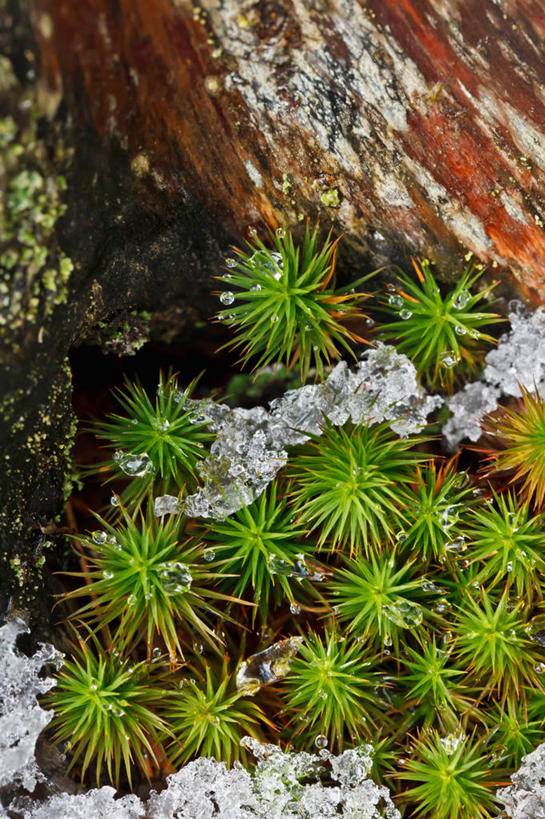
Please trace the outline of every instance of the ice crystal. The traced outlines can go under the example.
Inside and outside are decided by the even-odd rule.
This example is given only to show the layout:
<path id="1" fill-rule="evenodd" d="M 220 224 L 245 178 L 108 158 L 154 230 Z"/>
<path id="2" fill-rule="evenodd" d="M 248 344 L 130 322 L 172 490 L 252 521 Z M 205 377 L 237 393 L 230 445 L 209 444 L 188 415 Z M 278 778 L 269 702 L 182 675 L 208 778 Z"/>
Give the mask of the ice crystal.
<path id="1" fill-rule="evenodd" d="M 252 775 L 238 764 L 228 771 L 224 764 L 205 759 L 196 760 L 168 779 L 168 788 L 159 794 L 152 794 L 148 804 L 148 814 L 156 819 L 170 819 L 173 815 L 180 819 L 310 819 L 332 817 L 367 819 L 399 819 L 400 815 L 391 800 L 387 788 L 375 784 L 367 778 L 371 765 L 371 746 L 361 746 L 336 757 L 325 749 L 316 754 L 282 752 L 277 746 L 260 744 L 257 740 L 247 737 L 241 742 L 258 760 Z"/>
<path id="2" fill-rule="evenodd" d="M 513 785 L 498 791 L 497 796 L 503 804 L 506 815 L 512 819 L 545 819 L 545 744 L 542 744 L 534 751 L 523 758 L 521 767 L 511 778 Z"/>
<path id="3" fill-rule="evenodd" d="M 17 636 L 29 631 L 24 622 L 16 617 L 11 617 L 0 629 L 0 667 L 2 671 L 0 677 L 0 787 L 18 783 L 31 792 L 39 780 L 44 779 L 34 759 L 36 739 L 53 717 L 53 712 L 42 710 L 36 699 L 37 695 L 45 693 L 55 685 L 55 679 L 38 676 L 45 663 L 52 662 L 59 666 L 62 662 L 61 656 L 52 645 L 42 643 L 33 656 L 28 657 L 16 647 Z"/>
<path id="4" fill-rule="evenodd" d="M 378 342 L 376 347 L 366 352 L 353 370 L 343 361 L 335 366 L 323 384 L 309 385 L 288 392 L 271 402 L 268 410 L 263 407 L 233 409 L 209 400 L 190 402 L 200 420 L 205 421 L 217 435 L 209 455 L 199 466 L 203 486 L 187 499 L 185 510 L 188 515 L 221 519 L 254 500 L 274 478 L 287 461 L 287 447 L 306 441 L 310 434 L 319 434 L 325 417 L 338 426 L 350 418 L 353 423 L 390 420 L 395 433 L 405 437 L 424 427 L 428 415 L 442 403 L 441 397 L 427 395 L 418 382 L 415 368 L 406 356 L 400 354 L 392 347 Z"/>
<path id="5" fill-rule="evenodd" d="M 545 310 L 541 307 L 529 314 L 522 306 L 517 305 L 515 309 L 510 312 L 508 317 L 511 324 L 511 330 L 501 338 L 498 346 L 487 354 L 483 380 L 489 384 L 500 388 L 502 394 L 510 396 L 520 396 L 519 384 L 533 390 L 534 382 L 540 391 L 545 387 Z"/>
<path id="6" fill-rule="evenodd" d="M 154 506 L 154 514 L 158 517 L 164 517 L 165 515 L 178 514 L 183 510 L 183 505 L 181 501 L 178 497 L 169 495 L 155 497 Z"/>
<path id="7" fill-rule="evenodd" d="M 454 447 L 462 438 L 467 438 L 472 441 L 477 441 L 481 435 L 481 422 L 485 414 L 495 409 L 500 393 L 500 389 L 496 387 L 491 387 L 479 381 L 468 384 L 460 391 L 447 401 L 448 406 L 452 414 L 443 427 L 443 433 L 450 447 Z"/>
<path id="8" fill-rule="evenodd" d="M 481 436 L 480 423 L 485 414 L 493 410 L 501 396 L 520 396 L 519 384 L 533 390 L 535 385 L 541 394 L 545 394 L 545 312 L 542 307 L 531 313 L 519 302 L 510 304 L 509 320 L 511 324 L 511 330 L 501 337 L 496 348 L 490 351 L 485 358 L 486 365 L 480 381 L 469 384 L 447 401 L 452 416 L 442 430 L 451 449 L 465 437 L 474 442 Z"/>
<path id="9" fill-rule="evenodd" d="M 242 662 L 236 676 L 236 684 L 238 689 L 245 694 L 254 695 L 262 686 L 276 681 L 285 676 L 288 672 L 291 659 L 295 656 L 304 641 L 304 637 L 292 637 L 277 642 L 262 651 L 252 655 L 246 660 Z"/>
<path id="10" fill-rule="evenodd" d="M 54 795 L 42 804 L 29 799 L 21 798 L 12 803 L 11 809 L 21 813 L 25 819 L 100 819 L 139 819 L 145 815 L 144 805 L 138 797 L 134 795 L 125 796 L 119 799 L 114 799 L 116 792 L 114 788 L 109 786 L 105 786 L 98 789 L 93 789 L 85 793 L 75 795 L 67 794 Z"/>

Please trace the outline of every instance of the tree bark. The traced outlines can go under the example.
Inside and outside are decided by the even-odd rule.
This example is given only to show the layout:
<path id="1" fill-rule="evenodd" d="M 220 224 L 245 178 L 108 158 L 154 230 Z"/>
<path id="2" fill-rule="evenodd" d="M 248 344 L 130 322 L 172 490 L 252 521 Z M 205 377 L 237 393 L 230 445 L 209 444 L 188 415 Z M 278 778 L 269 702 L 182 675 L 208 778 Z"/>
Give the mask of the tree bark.
<path id="1" fill-rule="evenodd" d="M 543 57 L 545 10 L 540 0 L 370 0 L 365 4 L 351 0 L 206 0 L 194 5 L 184 0 L 5 0 L 0 5 L 0 37 L 14 60 L 20 90 L 31 95 L 43 149 L 36 161 L 45 177 L 61 170 L 67 176 L 66 212 L 58 224 L 59 247 L 75 263 L 64 294 L 51 288 L 51 279 L 29 283 L 14 270 L 1 272 L 21 306 L 3 321 L 13 331 L 1 350 L 2 440 L 5 459 L 0 485 L 0 542 L 7 571 L 0 571 L 0 594 L 30 606 L 27 590 L 41 583 L 35 572 L 51 518 L 60 510 L 72 422 L 67 352 L 98 324 L 133 308 L 160 311 L 179 304 L 186 324 L 212 313 L 210 277 L 217 272 L 230 243 L 246 236 L 248 228 L 297 227 L 307 216 L 346 234 L 340 262 L 355 275 L 391 262 L 407 264 L 410 254 L 435 260 L 444 278 L 455 278 L 469 251 L 503 279 L 504 288 L 538 304 L 545 293 L 545 64 Z M 15 89 L 0 82 L 0 92 L 19 123 L 22 116 Z M 14 558 L 24 560 L 25 571 L 10 575 Z"/>
<path id="2" fill-rule="evenodd" d="M 189 189 L 216 218 L 242 236 L 250 224 L 296 223 L 301 213 L 330 217 L 372 264 L 411 253 L 428 256 L 451 268 L 468 251 L 516 278 L 518 289 L 536 301 L 544 295 L 545 64 L 543 46 L 545 7 L 537 0 L 371 0 L 365 3 L 354 0 L 206 0 L 194 5 L 184 0 L 89 0 L 75 8 L 71 0 L 35 0 L 37 27 L 48 87 L 63 96 L 76 124 L 90 128 L 103 140 L 115 137 L 128 152 L 133 173 L 172 196 Z M 43 14 L 50 22 L 43 37 Z"/>

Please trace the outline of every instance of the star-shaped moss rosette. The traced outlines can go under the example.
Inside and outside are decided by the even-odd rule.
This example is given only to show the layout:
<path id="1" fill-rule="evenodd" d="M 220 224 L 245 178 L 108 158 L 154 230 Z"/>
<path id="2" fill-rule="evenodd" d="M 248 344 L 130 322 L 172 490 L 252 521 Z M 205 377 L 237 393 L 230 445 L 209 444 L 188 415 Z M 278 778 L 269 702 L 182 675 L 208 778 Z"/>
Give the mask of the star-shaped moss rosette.
<path id="1" fill-rule="evenodd" d="M 417 465 L 427 458 L 413 448 L 422 438 L 400 438 L 393 433 L 388 422 L 377 424 L 366 423 L 355 425 L 348 422 L 342 427 L 335 426 L 326 418 L 321 435 L 309 435 L 309 442 L 295 451 L 288 465 L 288 474 L 291 479 L 290 501 L 297 516 L 298 525 L 307 527 L 311 531 L 318 531 L 318 547 L 333 550 L 346 549 L 352 554 L 364 553 L 368 555 L 381 550 L 404 523 L 403 509 L 406 485 L 415 481 Z"/>
<path id="2" fill-rule="evenodd" d="M 174 738 L 167 746 L 167 755 L 172 764 L 181 766 L 197 755 L 212 757 L 225 762 L 229 767 L 234 760 L 245 759 L 245 753 L 239 743 L 244 735 L 263 740 L 264 736 L 262 726 L 266 724 L 271 728 L 271 723 L 254 699 L 237 689 L 234 675 L 228 672 L 227 658 L 224 658 L 223 665 L 218 668 L 201 664 L 189 668 L 193 677 L 183 679 L 181 686 L 169 693 L 162 704 L 161 712 Z"/>
<path id="3" fill-rule="evenodd" d="M 372 737 L 385 710 L 385 704 L 377 696 L 377 686 L 384 682 L 383 677 L 374 670 L 376 660 L 363 643 L 354 638 L 345 639 L 338 630 L 328 630 L 323 636 L 312 631 L 307 635 L 291 665 L 283 686 L 286 705 L 291 715 L 291 738 L 296 747 L 311 749 L 315 744 L 316 733 L 325 740 L 324 745 L 343 747 L 343 740 L 353 742 L 363 736 Z"/>
<path id="4" fill-rule="evenodd" d="M 126 506 L 138 506 L 151 488 L 156 496 L 171 493 L 177 495 L 185 486 L 195 487 L 198 479 L 197 464 L 205 456 L 207 448 L 215 437 L 208 429 L 206 423 L 200 421 L 190 400 L 198 379 L 194 379 L 184 390 L 180 390 L 176 376 L 165 377 L 161 374 L 155 398 L 151 398 L 138 381 L 132 383 L 126 378 L 125 389 L 116 389 L 116 397 L 125 414 L 112 413 L 107 421 L 97 422 L 90 429 L 113 450 L 112 460 L 96 465 L 93 470 L 107 475 L 109 481 L 131 479 L 121 495 L 122 501 Z"/>
<path id="5" fill-rule="evenodd" d="M 272 249 L 267 248 L 254 231 L 246 250 L 234 249 L 234 256 L 226 261 L 230 272 L 218 277 L 226 289 L 218 295 L 223 307 L 216 317 L 235 331 L 234 339 L 225 346 L 242 350 L 241 362 L 246 366 L 252 361 L 254 370 L 259 371 L 269 364 L 284 363 L 290 368 L 297 366 L 303 384 L 307 378 L 311 367 L 315 368 L 317 377 L 322 380 L 325 366 L 338 359 L 343 351 L 354 357 L 351 344 L 365 341 L 344 325 L 345 320 L 365 318 L 357 305 L 367 296 L 353 291 L 370 276 L 361 278 L 341 290 L 334 287 L 335 259 L 338 240 L 331 241 L 330 234 L 320 247 L 318 241 L 318 226 L 311 232 L 307 224 L 302 244 L 296 246 L 291 232 L 280 229 L 271 235 Z"/>
<path id="6" fill-rule="evenodd" d="M 545 557 L 543 547 L 545 540 L 545 531 L 542 515 L 533 515 L 527 503 L 518 504 L 513 492 L 502 495 L 493 494 L 488 503 L 474 509 L 469 517 L 466 533 L 472 562 L 478 570 L 476 581 L 483 584 L 489 589 L 514 587 L 517 597 L 530 607 L 536 598 L 543 599 L 543 579 L 545 575 Z"/>
<path id="7" fill-rule="evenodd" d="M 414 281 L 401 271 L 397 273 L 397 285 L 383 301 L 386 309 L 395 319 L 391 322 L 381 325 L 380 329 L 387 338 L 395 341 L 398 352 L 405 353 L 415 366 L 420 376 L 431 390 L 442 387 L 451 394 L 456 383 L 477 373 L 486 348 L 496 340 L 485 332 L 481 329 L 492 323 L 504 320 L 498 314 L 478 309 L 493 289 L 495 283 L 473 294 L 471 289 L 482 275 L 481 271 L 474 272 L 473 266 L 469 265 L 459 279 L 453 289 L 443 296 L 427 261 L 423 260 L 419 263 L 413 260 L 418 282 Z"/>
<path id="8" fill-rule="evenodd" d="M 155 712 L 155 705 L 165 693 L 161 679 L 151 672 L 146 663 L 134 663 L 117 652 L 104 650 L 92 635 L 87 641 L 80 641 L 57 675 L 57 685 L 44 697 L 44 704 L 54 709 L 55 715 L 51 724 L 54 743 L 66 742 L 70 758 L 68 770 L 80 765 L 82 781 L 91 765 L 95 768 L 97 786 L 101 785 L 101 774 L 105 767 L 110 783 L 119 786 L 122 767 L 130 784 L 134 765 L 149 779 L 149 760 L 156 762 L 156 751 L 159 745 L 159 735 L 165 733 L 166 725 Z"/>
<path id="9" fill-rule="evenodd" d="M 404 771 L 398 775 L 406 782 L 416 783 L 402 794 L 402 798 L 416 806 L 413 814 L 440 819 L 491 819 L 496 815 L 495 802 L 492 790 L 494 783 L 490 775 L 490 763 L 485 749 L 481 743 L 461 734 L 442 736 L 436 731 L 424 731 L 415 743 L 410 757 L 405 760 Z"/>
<path id="10" fill-rule="evenodd" d="M 323 579 L 323 575 L 313 557 L 313 545 L 306 537 L 306 529 L 294 525 L 293 514 L 288 508 L 285 498 L 279 496 L 276 481 L 250 506 L 243 506 L 239 511 L 210 527 L 205 536 L 205 541 L 210 547 L 206 554 L 219 557 L 225 577 L 221 587 L 231 590 L 235 595 L 255 602 L 254 617 L 258 612 L 265 623 L 279 604 L 289 602 L 293 608 L 297 606 L 296 600 L 312 593 L 312 580 L 319 581 Z"/>
<path id="11" fill-rule="evenodd" d="M 227 616 L 220 609 L 233 602 L 243 602 L 216 589 L 222 575 L 211 569 L 205 559 L 202 545 L 193 538 L 184 536 L 185 520 L 179 516 L 172 516 L 164 523 L 149 513 L 135 511 L 131 515 L 122 507 L 122 521 L 114 526 L 97 516 L 102 528 L 93 532 L 90 538 L 79 536 L 75 539 L 86 552 L 88 571 L 65 573 L 83 579 L 86 583 L 63 595 L 65 601 L 84 599 L 83 605 L 72 615 L 99 628 L 112 624 L 116 627 L 114 640 L 127 651 L 140 641 L 144 639 L 150 656 L 156 634 L 165 643 L 172 661 L 183 656 L 182 642 L 192 643 L 191 632 L 199 634 L 215 651 L 221 642 L 213 627 L 213 618 Z"/>
<path id="12" fill-rule="evenodd" d="M 542 510 L 545 505 L 545 401 L 537 392 L 533 392 L 521 385 L 521 396 L 515 409 L 501 408 L 487 415 L 481 425 L 487 441 L 487 447 L 474 449 L 485 454 L 488 464 L 484 471 L 487 475 L 502 478 L 509 484 L 514 486 L 520 498 L 526 501 L 537 510 Z"/>

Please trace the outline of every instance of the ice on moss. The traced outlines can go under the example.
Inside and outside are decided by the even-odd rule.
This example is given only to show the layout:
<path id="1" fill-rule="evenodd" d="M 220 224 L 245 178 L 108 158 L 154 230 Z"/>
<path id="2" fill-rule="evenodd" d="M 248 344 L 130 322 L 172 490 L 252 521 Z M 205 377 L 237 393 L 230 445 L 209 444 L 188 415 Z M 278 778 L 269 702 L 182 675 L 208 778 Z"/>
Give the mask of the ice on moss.
<path id="1" fill-rule="evenodd" d="M 480 381 L 469 384 L 446 402 L 453 414 L 442 429 L 448 444 L 453 449 L 463 438 L 475 441 L 480 437 L 482 418 L 496 407 L 498 399 L 502 396 L 520 396 L 519 384 L 533 390 L 535 385 L 541 394 L 545 394 L 545 311 L 541 307 L 532 313 L 519 302 L 511 302 L 508 318 L 511 325 L 510 331 L 502 336 L 497 345 L 485 357 L 485 367 Z"/>
<path id="2" fill-rule="evenodd" d="M 448 444 L 452 449 L 461 439 L 468 439 L 476 442 L 481 436 L 481 421 L 487 413 L 495 409 L 501 393 L 499 388 L 489 386 L 480 381 L 466 385 L 462 390 L 446 401 L 452 414 L 443 427 L 443 432 Z"/>
<path id="3" fill-rule="evenodd" d="M 520 396 L 519 383 L 531 390 L 535 383 L 540 391 L 545 387 L 545 310 L 541 307 L 531 314 L 519 303 L 508 315 L 512 330 L 501 338 L 496 348 L 490 351 L 485 358 L 486 366 L 482 376 L 485 382 L 500 389 L 504 396 Z"/>
<path id="4" fill-rule="evenodd" d="M 168 788 L 160 793 L 152 793 L 148 805 L 148 814 L 155 819 L 227 819 L 323 819 L 330 817 L 344 817 L 348 819 L 400 819 L 400 814 L 394 806 L 387 788 L 374 783 L 367 778 L 371 767 L 371 746 L 362 746 L 337 756 L 324 749 L 317 754 L 282 752 L 276 745 L 264 745 L 247 736 L 241 743 L 258 759 L 255 768 L 251 773 L 237 764 L 229 771 L 224 764 L 207 759 L 196 760 L 168 779 Z"/>
<path id="5" fill-rule="evenodd" d="M 32 656 L 28 657 L 16 647 L 17 636 L 29 631 L 22 619 L 12 616 L 0 629 L 0 787 L 19 784 L 30 792 L 43 777 L 35 761 L 34 755 L 36 740 L 41 732 L 53 717 L 53 713 L 42 709 L 35 698 L 49 690 L 55 685 L 55 680 L 49 677 L 39 677 L 44 663 L 62 664 L 62 657 L 51 644 L 42 644 Z"/>
<path id="6" fill-rule="evenodd" d="M 114 799 L 116 791 L 113 787 L 106 786 L 79 794 L 64 794 L 54 795 L 42 803 L 26 798 L 19 798 L 10 805 L 11 810 L 21 813 L 25 819 L 141 819 L 145 814 L 145 807 L 141 800 L 135 795 L 129 795 L 118 799 Z"/>
<path id="7" fill-rule="evenodd" d="M 542 744 L 534 751 L 523 758 L 521 766 L 517 772 L 511 776 L 512 785 L 497 792 L 497 796 L 503 804 L 506 815 L 512 819 L 545 819 L 545 744 Z"/>
<path id="8" fill-rule="evenodd" d="M 344 360 L 335 366 L 323 384 L 309 385 L 288 392 L 271 402 L 268 410 L 263 407 L 233 409 L 210 401 L 192 401 L 187 399 L 199 421 L 206 421 L 217 435 L 208 457 L 204 459 L 199 468 L 203 485 L 192 495 L 187 498 L 185 512 L 191 516 L 221 519 L 254 500 L 266 487 L 285 464 L 288 456 L 287 447 L 306 441 L 310 434 L 319 434 L 325 417 L 339 426 L 350 418 L 354 423 L 392 421 L 392 430 L 404 437 L 419 430 L 425 425 L 428 415 L 442 403 L 441 397 L 428 395 L 419 384 L 414 365 L 394 348 L 378 342 L 376 347 L 366 352 L 356 367 L 350 369 Z"/>

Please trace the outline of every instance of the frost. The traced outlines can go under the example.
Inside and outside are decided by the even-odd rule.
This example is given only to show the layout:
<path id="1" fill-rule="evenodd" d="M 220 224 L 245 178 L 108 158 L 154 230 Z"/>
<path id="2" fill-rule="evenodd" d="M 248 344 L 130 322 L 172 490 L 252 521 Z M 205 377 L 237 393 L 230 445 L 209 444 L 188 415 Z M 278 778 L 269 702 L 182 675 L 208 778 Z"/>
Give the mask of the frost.
<path id="1" fill-rule="evenodd" d="M 524 757 L 520 769 L 510 777 L 514 784 L 497 792 L 497 796 L 503 804 L 506 815 L 512 819 L 545 819 L 545 744 L 541 744 L 536 750 Z"/>
<path id="2" fill-rule="evenodd" d="M 496 408 L 498 399 L 501 393 L 499 388 L 489 386 L 479 381 L 465 385 L 463 390 L 457 393 L 451 398 L 446 401 L 452 415 L 443 427 L 443 433 L 450 447 L 454 448 L 459 441 L 465 438 L 475 442 L 481 437 L 481 421 L 486 414 Z"/>
<path id="3" fill-rule="evenodd" d="M 263 407 L 233 409 L 210 401 L 186 401 L 194 410 L 200 421 L 205 421 L 217 434 L 209 455 L 199 466 L 203 486 L 187 498 L 185 510 L 187 515 L 209 518 L 223 518 L 256 499 L 286 463 L 288 453 L 286 448 L 307 441 L 310 434 L 319 434 L 326 416 L 333 424 L 340 425 L 351 419 L 353 423 L 391 421 L 393 431 L 404 437 L 420 430 L 425 424 L 428 415 L 443 403 L 440 397 L 427 395 L 418 382 L 415 368 L 405 355 L 400 354 L 392 347 L 378 342 L 376 348 L 367 351 L 356 367 L 351 370 L 343 360 L 335 366 L 323 384 L 309 385 L 286 392 L 284 396 L 272 401 L 268 410 Z"/>
<path id="4" fill-rule="evenodd" d="M 447 401 L 452 416 L 442 429 L 448 444 L 453 449 L 464 437 L 474 442 L 481 436 L 481 419 L 496 407 L 498 399 L 502 396 L 520 396 L 519 384 L 533 390 L 535 385 L 540 394 L 545 394 L 545 312 L 542 307 L 531 313 L 519 302 L 511 302 L 508 318 L 511 324 L 511 330 L 502 336 L 496 348 L 490 351 L 485 358 L 486 365 L 480 381 L 469 384 Z"/>
<path id="5" fill-rule="evenodd" d="M 144 805 L 139 798 L 134 795 L 130 795 L 114 800 L 116 790 L 108 785 L 98 789 L 93 789 L 86 793 L 75 795 L 63 794 L 53 796 L 42 804 L 33 801 L 27 798 L 22 798 L 12 803 L 10 808 L 23 814 L 24 819 L 80 819 L 138 819 L 145 815 Z"/>
<path id="6" fill-rule="evenodd" d="M 496 348 L 487 354 L 483 380 L 501 390 L 502 394 L 510 396 L 520 396 L 519 383 L 532 390 L 535 384 L 540 392 L 545 388 L 545 312 L 541 307 L 529 315 L 522 305 L 518 305 L 508 316 L 511 323 L 511 331 L 502 337 Z"/>
<path id="7" fill-rule="evenodd" d="M 51 644 L 42 644 L 32 657 L 28 657 L 16 647 L 17 636 L 29 631 L 24 622 L 16 617 L 12 617 L 0 629 L 0 787 L 17 783 L 29 791 L 33 790 L 37 782 L 44 779 L 34 759 L 36 739 L 53 717 L 53 712 L 42 710 L 36 699 L 37 695 L 45 693 L 55 685 L 55 679 L 38 676 L 45 663 L 53 662 L 59 666 L 62 662 L 62 657 Z"/>
<path id="8" fill-rule="evenodd" d="M 226 819 L 325 819 L 329 817 L 344 817 L 348 819 L 400 819 L 400 815 L 392 802 L 387 788 L 378 786 L 367 778 L 371 765 L 371 746 L 362 746 L 335 756 L 324 749 L 317 754 L 301 753 L 284 753 L 276 746 L 262 744 L 250 737 L 245 737 L 241 744 L 257 758 L 255 770 L 250 773 L 237 764 L 229 771 L 224 764 L 207 759 L 200 759 L 190 763 L 180 771 L 168 778 L 168 788 L 159 794 L 152 793 L 148 805 L 148 813 L 155 819 Z"/>

